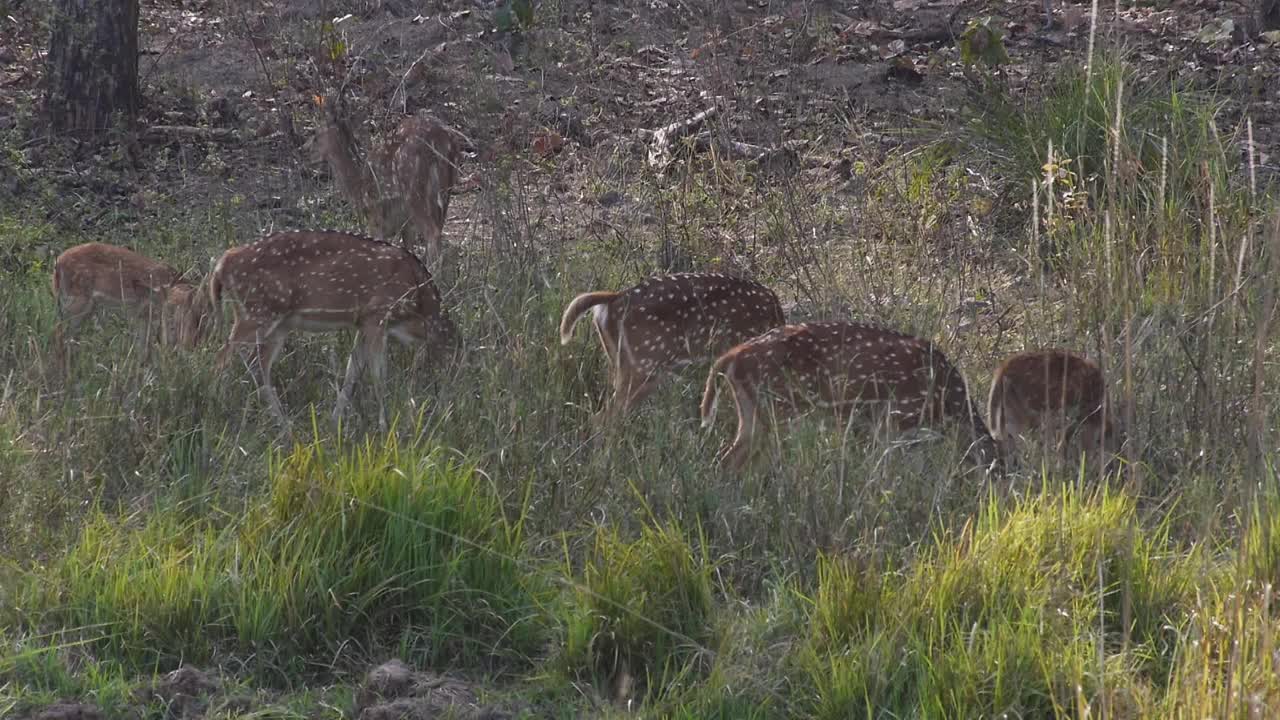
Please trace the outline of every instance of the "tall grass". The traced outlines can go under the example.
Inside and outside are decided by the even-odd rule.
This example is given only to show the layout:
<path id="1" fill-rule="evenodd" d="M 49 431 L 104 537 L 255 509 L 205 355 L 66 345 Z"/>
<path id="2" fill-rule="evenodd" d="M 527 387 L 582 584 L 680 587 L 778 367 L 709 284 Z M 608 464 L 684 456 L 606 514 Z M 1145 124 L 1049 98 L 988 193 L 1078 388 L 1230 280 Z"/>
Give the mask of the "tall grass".
<path id="1" fill-rule="evenodd" d="M 222 525 L 168 511 L 132 518 L 103 512 L 90 519 L 69 551 L 40 578 L 25 606 L 44 608 L 32 621 L 36 627 L 88 628 L 102 650 L 142 668 L 179 662 L 207 662 L 226 652 L 249 658 L 254 669 L 282 677 L 314 670 L 339 654 L 368 652 L 393 644 L 411 628 L 416 639 L 410 653 L 428 662 L 465 662 L 497 670 L 510 663 L 525 663 L 544 639 L 545 624 L 539 613 L 540 578 L 521 567 L 524 542 L 518 522 L 507 521 L 492 488 L 472 467 L 437 451 L 401 448 L 393 438 L 381 444 L 328 450 L 319 445 L 299 447 L 270 467 L 268 487 L 238 520 Z"/>
<path id="2" fill-rule="evenodd" d="M 1146 694 L 1165 685 L 1171 662 L 1200 587 L 1213 585 L 1212 568 L 1196 548 L 1177 548 L 1160 527 L 1140 528 L 1131 499 L 1106 492 L 1067 491 L 1028 498 L 1006 512 L 991 506 L 955 536 L 942 537 L 904 573 L 852 565 L 838 558 L 825 558 L 813 603 L 811 635 L 795 657 L 814 690 L 813 717 L 883 717 L 924 712 L 927 716 L 1074 716 L 1105 701 L 1120 688 Z"/>
<path id="3" fill-rule="evenodd" d="M 613 693 L 621 701 L 651 693 L 657 695 L 698 679 L 710 664 L 709 647 L 715 639 L 710 562 L 690 546 L 679 526 L 646 527 L 636 541 L 626 543 L 614 530 L 597 529 L 593 551 L 584 566 L 582 581 L 576 585 L 576 604 L 568 623 L 562 660 L 568 669 L 604 685 L 611 684 Z"/>

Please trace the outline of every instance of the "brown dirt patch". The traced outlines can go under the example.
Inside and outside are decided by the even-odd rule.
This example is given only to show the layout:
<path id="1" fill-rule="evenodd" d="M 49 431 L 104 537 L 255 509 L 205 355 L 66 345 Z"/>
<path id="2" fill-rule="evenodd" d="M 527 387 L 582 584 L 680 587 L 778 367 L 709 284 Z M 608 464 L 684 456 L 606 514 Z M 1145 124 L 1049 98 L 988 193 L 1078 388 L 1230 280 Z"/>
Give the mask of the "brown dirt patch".
<path id="1" fill-rule="evenodd" d="M 475 685 L 459 678 L 432 673 L 415 671 L 397 658 L 376 667 L 369 672 L 357 696 L 356 714 L 360 720 L 426 720 L 452 713 L 451 717 L 466 718 L 510 718 L 512 713 L 500 707 L 482 705 Z"/>

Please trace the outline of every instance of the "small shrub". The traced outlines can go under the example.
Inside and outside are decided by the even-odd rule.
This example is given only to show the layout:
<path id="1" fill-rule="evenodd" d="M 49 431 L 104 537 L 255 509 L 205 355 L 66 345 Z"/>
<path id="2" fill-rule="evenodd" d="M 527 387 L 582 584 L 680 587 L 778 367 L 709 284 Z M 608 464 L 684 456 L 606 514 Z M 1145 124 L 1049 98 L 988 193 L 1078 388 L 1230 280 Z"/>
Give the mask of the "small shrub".
<path id="1" fill-rule="evenodd" d="M 596 680 L 618 684 L 636 683 L 637 689 L 655 692 L 685 674 L 705 670 L 706 648 L 714 640 L 712 590 L 709 561 L 695 554 L 677 524 L 644 528 L 638 541 L 624 542 L 615 530 L 597 529 L 593 551 L 576 592 L 576 611 L 568 630 L 564 660 L 570 671 L 591 676 Z"/>
<path id="2" fill-rule="evenodd" d="M 1162 527 L 1138 529 L 1132 500 L 1107 493 L 1089 499 L 1070 491 L 1060 497 L 1043 496 L 1028 501 L 1005 514 L 989 510 L 954 538 L 944 538 L 907 573 L 897 576 L 861 572 L 829 557 L 823 561 L 811 619 L 811 635 L 798 656 L 815 690 L 815 716 L 835 718 L 879 708 L 929 709 L 941 716 L 1055 716 L 1098 691 L 1098 642 L 1107 647 L 1105 672 L 1139 684 L 1164 682 L 1173 650 L 1180 607 L 1191 599 L 1199 573 L 1195 553 L 1172 555 Z"/>
<path id="3" fill-rule="evenodd" d="M 469 659 L 484 663 L 524 656 L 538 647 L 541 625 L 535 608 L 535 583 L 524 566 L 521 532 L 504 520 L 498 499 L 468 465 L 446 460 L 440 451 L 422 454 L 402 451 L 391 438 L 382 445 L 329 457 L 319 445 L 300 447 L 270 469 L 270 487 L 240 521 L 223 528 L 187 520 L 180 511 L 156 510 L 140 528 L 103 513 L 88 523 L 68 555 L 53 567 L 38 590 L 48 595 L 35 606 L 53 608 L 44 619 L 68 627 L 97 628 L 105 648 L 141 667 L 178 661 L 202 663 L 220 649 L 237 650 L 255 658 L 259 669 L 300 670 L 306 658 L 332 660 L 337 644 L 390 642 L 417 628 L 423 652 L 433 660 Z"/>
<path id="4" fill-rule="evenodd" d="M 1190 718 L 1225 717 L 1272 717 L 1280 699 L 1280 652 L 1276 652 L 1276 638 L 1280 638 L 1280 618 L 1277 614 L 1274 590 L 1245 588 L 1238 583 L 1225 583 L 1218 587 L 1210 587 L 1198 597 L 1172 667 L 1161 707 L 1151 717 Z"/>
<path id="5" fill-rule="evenodd" d="M 1272 488 L 1259 496 L 1252 510 L 1244 537 L 1240 556 L 1239 579 L 1242 583 L 1251 582 L 1259 588 L 1269 583 L 1274 588 L 1280 588 L 1280 495 Z"/>

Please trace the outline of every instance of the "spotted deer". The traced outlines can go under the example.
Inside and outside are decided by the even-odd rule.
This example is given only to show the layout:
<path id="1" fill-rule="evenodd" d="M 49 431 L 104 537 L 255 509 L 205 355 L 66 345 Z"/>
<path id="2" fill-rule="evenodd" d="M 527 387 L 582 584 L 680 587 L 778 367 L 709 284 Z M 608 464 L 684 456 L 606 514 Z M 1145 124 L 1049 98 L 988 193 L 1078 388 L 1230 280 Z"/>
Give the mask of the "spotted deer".
<path id="1" fill-rule="evenodd" d="M 757 439 L 766 424 L 763 404 L 768 396 L 779 400 L 781 415 L 793 414 L 813 405 L 832 409 L 844 420 L 857 410 L 870 417 L 887 411 L 890 424 L 901 431 L 951 418 L 971 427 L 973 442 L 968 455 L 979 464 L 1000 466 L 999 452 L 976 406 L 972 402 L 962 375 L 932 342 L 875 325 L 847 322 L 826 322 L 780 326 L 732 348 L 718 358 L 709 372 L 701 405 L 703 427 L 712 424 L 718 398 L 718 377 L 723 374 L 727 379 L 737 407 L 738 429 L 733 443 L 720 460 L 730 472 L 740 471 L 749 459 Z"/>
<path id="2" fill-rule="evenodd" d="M 994 373 L 988 403 L 988 415 L 993 435 L 1007 453 L 1011 452 L 1018 438 L 1036 431 L 1042 432 L 1041 437 L 1050 442 L 1059 456 L 1065 455 L 1068 445 L 1076 441 L 1088 457 L 1100 450 L 1111 455 L 1118 453 L 1123 438 L 1110 409 L 1103 372 L 1097 363 L 1081 355 L 1062 349 L 1023 351 L 1006 358 Z"/>
<path id="3" fill-rule="evenodd" d="M 424 111 L 407 118 L 362 160 L 355 136 L 336 103 L 325 105 L 325 122 L 309 144 L 312 153 L 328 163 L 341 191 L 356 206 L 376 239 L 388 240 L 398 235 L 404 248 L 413 252 L 415 237 L 425 247 L 427 264 L 435 268 L 445 253 L 443 230 L 462 150 L 462 139 L 455 131 Z"/>
<path id="4" fill-rule="evenodd" d="M 335 423 L 341 421 L 357 378 L 367 366 L 377 387 L 380 428 L 386 427 L 382 387 L 384 378 L 387 334 L 406 344 L 421 343 L 436 351 L 458 350 L 462 339 L 448 315 L 430 273 L 416 256 L 401 248 L 363 236 L 333 231 L 277 232 L 249 245 L 232 248 L 222 255 L 209 279 L 208 298 L 215 308 L 227 299 L 233 302 L 235 320 L 228 339 L 217 356 L 217 366 L 224 369 L 234 349 L 244 355 L 273 415 L 288 429 L 289 423 L 272 383 L 271 368 L 290 331 L 331 332 L 355 327 L 358 342 L 350 357 L 333 416 Z"/>
<path id="5" fill-rule="evenodd" d="M 712 359 L 723 350 L 786 321 L 777 295 L 759 282 L 720 274 L 677 274 L 650 278 L 626 290 L 590 292 L 578 295 L 566 306 L 560 325 L 561 345 L 570 343 L 576 322 L 590 309 L 595 329 L 609 361 L 613 395 L 592 422 L 600 430 L 614 418 L 621 417 L 656 388 L 661 372 L 692 362 Z"/>
<path id="6" fill-rule="evenodd" d="M 67 341 L 77 334 L 83 322 L 101 307 L 111 307 L 129 317 L 135 325 L 135 342 L 141 356 L 149 356 L 151 346 L 157 341 L 164 345 L 191 348 L 198 342 L 204 323 L 192 299 L 197 289 L 170 266 L 126 248 L 100 243 L 88 243 L 73 247 L 61 253 L 55 261 L 52 276 L 52 287 L 56 300 L 59 316 L 54 328 L 52 345 L 58 365 L 65 368 L 68 358 Z"/>

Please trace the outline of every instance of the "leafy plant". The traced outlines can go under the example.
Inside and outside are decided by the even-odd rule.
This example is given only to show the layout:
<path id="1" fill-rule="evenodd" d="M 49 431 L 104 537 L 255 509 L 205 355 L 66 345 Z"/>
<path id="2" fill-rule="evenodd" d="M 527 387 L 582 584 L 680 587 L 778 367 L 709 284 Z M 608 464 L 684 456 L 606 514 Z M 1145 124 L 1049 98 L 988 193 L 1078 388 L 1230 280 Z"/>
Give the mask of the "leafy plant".
<path id="1" fill-rule="evenodd" d="M 577 608 L 570 624 L 563 659 L 569 669 L 615 685 L 615 694 L 630 694 L 625 687 L 634 684 L 639 691 L 657 691 L 670 687 L 672 680 L 697 671 L 706 655 L 704 649 L 713 639 L 710 563 L 696 555 L 675 523 L 662 526 L 646 526 L 634 543 L 621 540 L 616 529 L 597 529 L 593 552 L 583 571 L 582 583 L 575 591 Z"/>
<path id="2" fill-rule="evenodd" d="M 972 66 L 980 62 L 989 67 L 995 68 L 1011 62 L 1004 44 L 1004 31 L 993 23 L 992 17 L 984 16 L 971 20 L 957 40 L 962 62 L 967 66 Z"/>
<path id="3" fill-rule="evenodd" d="M 500 32 L 512 32 L 531 29 L 534 22 L 534 7 L 533 0 L 505 0 L 494 9 L 494 26 Z"/>

